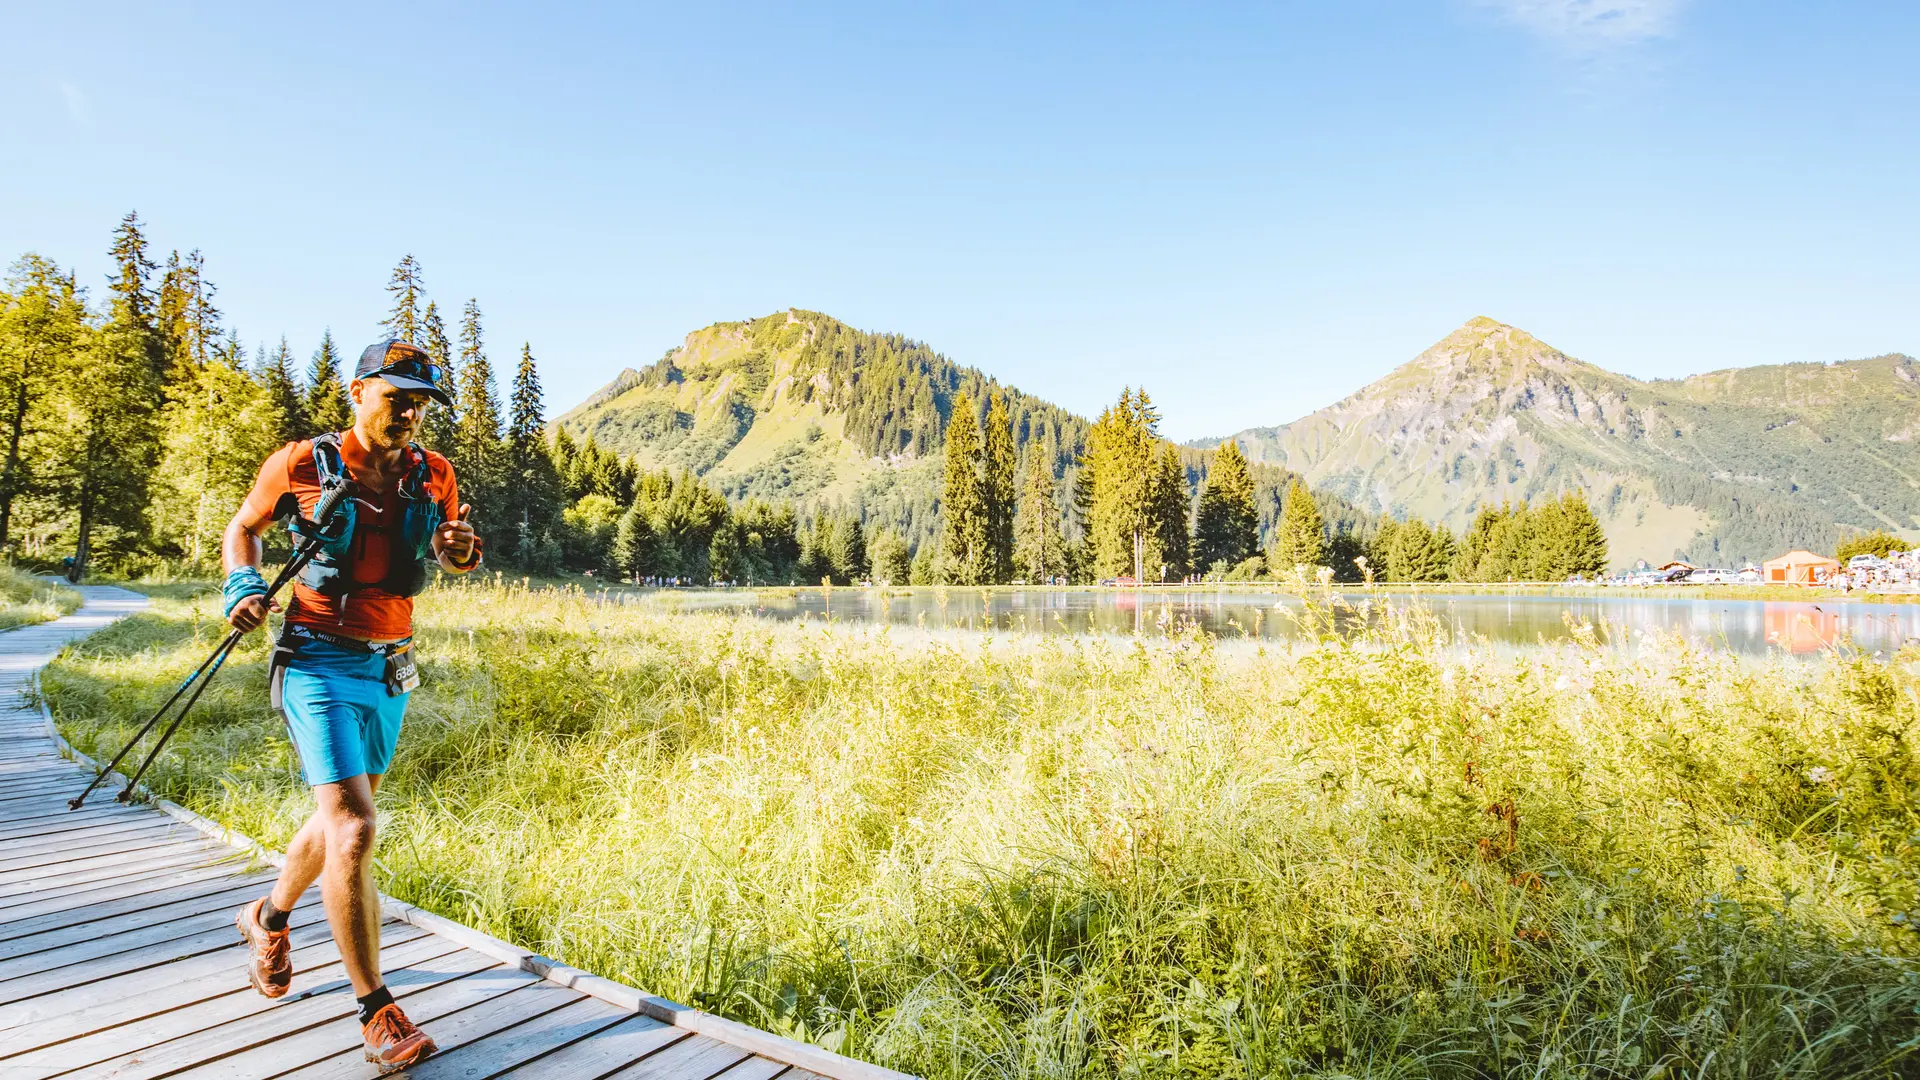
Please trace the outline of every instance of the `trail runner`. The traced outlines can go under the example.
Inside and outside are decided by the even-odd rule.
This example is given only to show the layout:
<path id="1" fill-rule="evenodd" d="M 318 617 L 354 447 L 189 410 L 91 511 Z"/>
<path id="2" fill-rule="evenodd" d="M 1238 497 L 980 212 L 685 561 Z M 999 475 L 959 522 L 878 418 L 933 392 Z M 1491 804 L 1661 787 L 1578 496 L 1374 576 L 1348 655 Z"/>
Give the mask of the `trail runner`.
<path id="1" fill-rule="evenodd" d="M 311 516 L 325 482 L 342 477 L 354 485 L 340 513 L 352 515 L 343 534 L 326 544 L 296 582 L 269 668 L 274 700 L 285 718 L 317 808 L 288 845 L 285 864 L 270 894 L 241 908 L 235 923 L 251 949 L 249 980 L 262 995 L 278 999 L 291 989 L 287 914 L 318 879 L 328 922 L 358 1002 L 366 1057 L 386 1072 L 413 1065 L 436 1050 L 433 1040 L 405 1017 L 384 983 L 379 964 L 380 907 L 370 868 L 375 839 L 374 795 L 392 758 L 410 691 L 419 683 L 411 642 L 413 597 L 429 579 L 431 561 L 450 573 L 466 573 L 480 564 L 481 550 L 448 460 L 411 442 L 431 401 L 449 405 L 440 370 L 421 349 L 405 341 L 386 341 L 364 350 L 349 387 L 355 420 L 352 429 L 290 444 L 270 456 L 223 538 L 227 619 L 243 633 L 259 629 L 280 604 L 266 600 L 261 538 L 274 520 L 293 510 Z"/>

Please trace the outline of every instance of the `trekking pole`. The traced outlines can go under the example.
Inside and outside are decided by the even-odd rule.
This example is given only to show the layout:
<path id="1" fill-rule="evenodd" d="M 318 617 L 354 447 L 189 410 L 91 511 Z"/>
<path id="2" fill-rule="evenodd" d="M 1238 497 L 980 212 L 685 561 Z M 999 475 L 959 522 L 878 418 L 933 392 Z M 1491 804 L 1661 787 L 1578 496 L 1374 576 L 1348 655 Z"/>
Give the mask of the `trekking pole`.
<path id="1" fill-rule="evenodd" d="M 198 686 L 161 735 L 131 778 L 116 796 L 116 802 L 130 802 L 138 782 L 172 736 L 244 634 L 237 628 L 230 631 L 215 649 L 100 772 L 80 795 L 68 802 L 69 811 L 78 810 L 86 799 L 152 729 L 182 695 L 197 682 Z M 269 587 L 265 597 L 268 601 L 309 563 L 324 542 L 320 534 L 347 493 L 347 484 L 340 483 L 327 490 L 317 506 L 311 523 L 314 527 L 295 556 L 286 564 Z"/>

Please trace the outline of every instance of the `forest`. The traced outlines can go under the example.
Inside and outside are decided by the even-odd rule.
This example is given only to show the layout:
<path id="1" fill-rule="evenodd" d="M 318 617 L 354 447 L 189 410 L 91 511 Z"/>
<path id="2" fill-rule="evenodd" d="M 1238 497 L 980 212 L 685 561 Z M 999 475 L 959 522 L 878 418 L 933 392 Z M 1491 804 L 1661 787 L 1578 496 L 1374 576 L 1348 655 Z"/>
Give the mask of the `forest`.
<path id="1" fill-rule="evenodd" d="M 1582 493 L 1566 493 L 1539 505 L 1485 509 L 1463 537 L 1422 521 L 1375 518 L 1273 466 L 1250 464 L 1233 441 L 1209 450 L 1177 447 L 1159 434 L 1159 413 L 1145 390 L 1129 388 L 1092 423 L 951 364 L 914 341 L 831 325 L 804 341 L 809 357 L 841 376 L 824 380 L 824 407 L 844 414 L 846 435 L 873 457 L 937 460 L 940 482 L 905 519 L 883 500 L 809 501 L 788 484 L 717 484 L 686 465 L 656 468 L 548 420 L 534 346 L 523 341 L 502 399 L 477 297 L 443 311 L 410 254 L 392 270 L 382 333 L 418 344 L 451 373 L 455 406 L 430 411 L 420 441 L 451 459 L 494 568 L 547 577 L 585 574 L 633 582 L 971 584 L 1330 577 L 1339 581 L 1552 580 L 1606 569 L 1605 541 Z M 28 566 L 135 575 L 168 566 L 191 574 L 213 570 L 221 533 L 265 458 L 281 444 L 350 426 L 345 353 L 328 330 L 303 366 L 284 337 L 248 348 L 223 318 L 200 251 L 156 257 L 137 213 L 128 213 L 111 233 L 112 272 L 97 302 L 69 269 L 31 252 L 11 264 L 0 303 L 0 552 Z M 637 376 L 666 386 L 679 377 L 672 355 Z M 760 319 L 753 332 L 792 336 L 799 324 Z"/>

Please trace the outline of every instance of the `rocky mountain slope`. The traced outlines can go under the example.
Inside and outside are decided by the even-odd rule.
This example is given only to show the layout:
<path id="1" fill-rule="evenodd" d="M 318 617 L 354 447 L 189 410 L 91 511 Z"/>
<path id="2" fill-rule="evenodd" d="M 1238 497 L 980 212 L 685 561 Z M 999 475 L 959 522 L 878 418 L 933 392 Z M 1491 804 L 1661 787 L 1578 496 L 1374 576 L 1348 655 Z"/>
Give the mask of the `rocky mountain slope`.
<path id="1" fill-rule="evenodd" d="M 1723 564 L 1763 558 L 1795 545 L 1830 550 L 1843 530 L 1885 527 L 1920 538 L 1920 364 L 1898 354 L 1831 364 L 1811 363 L 1730 369 L 1678 380 L 1640 381 L 1574 359 L 1517 328 L 1476 317 L 1410 362 L 1344 400 L 1287 425 L 1233 434 L 1251 459 L 1302 473 L 1313 486 L 1339 493 L 1363 509 L 1439 520 L 1461 530 L 1479 506 L 1537 498 L 1568 488 L 1585 488 L 1606 527 L 1616 561 L 1674 555 Z"/>

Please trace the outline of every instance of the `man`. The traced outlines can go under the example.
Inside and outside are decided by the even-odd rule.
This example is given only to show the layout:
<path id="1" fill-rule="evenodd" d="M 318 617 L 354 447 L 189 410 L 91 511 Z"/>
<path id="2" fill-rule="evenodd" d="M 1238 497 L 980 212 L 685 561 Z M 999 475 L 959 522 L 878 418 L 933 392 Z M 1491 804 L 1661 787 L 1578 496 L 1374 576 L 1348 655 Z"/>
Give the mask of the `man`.
<path id="1" fill-rule="evenodd" d="M 436 1049 L 432 1039 L 409 1022 L 384 984 L 378 962 L 380 907 L 370 868 L 375 836 L 374 795 L 391 760 L 409 693 L 418 680 L 411 645 L 412 596 L 427 582 L 430 561 L 449 573 L 465 573 L 480 564 L 480 547 L 446 458 L 412 444 L 430 400 L 450 405 L 440 370 L 422 350 L 405 341 L 386 341 L 364 350 L 349 387 L 355 417 L 352 429 L 290 444 L 270 456 L 223 538 L 227 616 L 242 633 L 260 628 L 279 605 L 266 600 L 261 537 L 277 517 L 313 515 L 323 487 L 346 482 L 350 497 L 322 527 L 323 547 L 295 583 L 269 675 L 317 808 L 288 845 L 285 864 L 270 894 L 241 908 L 235 923 L 251 948 L 250 981 L 262 995 L 277 999 L 291 988 L 287 914 L 317 878 L 332 934 L 359 1003 L 366 1057 L 384 1072 L 414 1065 Z"/>

